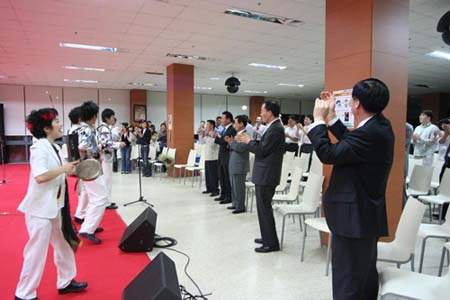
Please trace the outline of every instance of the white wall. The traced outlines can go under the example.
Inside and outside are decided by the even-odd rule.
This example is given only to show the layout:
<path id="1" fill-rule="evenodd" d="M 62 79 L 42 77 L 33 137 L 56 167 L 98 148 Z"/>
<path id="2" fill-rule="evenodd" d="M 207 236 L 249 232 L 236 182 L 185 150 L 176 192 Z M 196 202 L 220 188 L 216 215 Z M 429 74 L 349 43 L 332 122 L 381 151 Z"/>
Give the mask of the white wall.
<path id="1" fill-rule="evenodd" d="M 14 85 L 0 85 L 0 103 L 4 103 L 4 113 L 5 135 L 24 135 L 26 126 L 25 125 L 25 111 L 24 90 L 24 86 Z"/>
<path id="2" fill-rule="evenodd" d="M 159 125 L 164 122 L 165 122 L 167 117 L 166 94 L 165 92 L 159 92 L 147 91 L 147 119 L 151 121 L 155 126 L 156 130 L 159 131 Z"/>

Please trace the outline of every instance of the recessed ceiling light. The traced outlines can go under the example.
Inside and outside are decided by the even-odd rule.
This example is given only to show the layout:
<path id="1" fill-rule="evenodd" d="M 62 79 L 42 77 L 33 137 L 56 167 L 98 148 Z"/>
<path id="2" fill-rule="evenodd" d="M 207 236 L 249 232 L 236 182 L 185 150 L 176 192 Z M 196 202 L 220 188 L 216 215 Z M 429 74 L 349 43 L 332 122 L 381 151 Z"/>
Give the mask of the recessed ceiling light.
<path id="1" fill-rule="evenodd" d="M 137 82 L 131 82 L 128 84 L 135 86 L 156 86 L 156 84 L 149 83 Z"/>
<path id="2" fill-rule="evenodd" d="M 58 45 L 61 47 L 75 48 L 80 49 L 93 50 L 100 51 L 113 52 L 117 52 L 118 50 L 118 48 L 109 47 L 92 45 L 81 44 L 69 43 L 62 42 Z"/>
<path id="3" fill-rule="evenodd" d="M 247 93 L 260 94 L 266 94 L 269 92 L 267 91 L 256 91 L 246 90 L 243 92 Z"/>
<path id="4" fill-rule="evenodd" d="M 244 105 L 240 108 L 243 110 L 247 110 L 248 109 L 247 105 Z"/>
<path id="5" fill-rule="evenodd" d="M 91 71 L 98 71 L 103 72 L 106 70 L 103 68 L 85 67 L 73 66 L 72 66 L 64 66 L 64 69 L 72 70 L 76 70 Z"/>
<path id="6" fill-rule="evenodd" d="M 268 14 L 259 12 L 246 10 L 237 8 L 229 8 L 223 13 L 242 17 L 248 18 L 259 21 L 263 21 L 282 25 L 295 26 L 299 25 L 303 23 L 302 21 L 285 17 L 282 17 Z"/>
<path id="7" fill-rule="evenodd" d="M 193 60 L 207 60 L 208 58 L 200 56 L 192 55 L 179 54 L 167 53 L 166 56 L 169 57 L 179 58 Z"/>
<path id="8" fill-rule="evenodd" d="M 282 86 L 295 87 L 299 87 L 301 88 L 305 86 L 302 84 L 293 84 L 283 83 L 279 83 L 278 86 Z"/>
<path id="9" fill-rule="evenodd" d="M 434 51 L 427 54 L 427 55 L 432 57 L 441 58 L 443 59 L 450 60 L 450 53 L 441 51 Z"/>
<path id="10" fill-rule="evenodd" d="M 212 87 L 203 87 L 195 86 L 194 89 L 203 90 L 212 90 Z"/>
<path id="11" fill-rule="evenodd" d="M 249 66 L 258 67 L 266 68 L 275 69 L 283 70 L 287 68 L 286 66 L 272 65 L 257 63 L 250 63 Z"/>
<path id="12" fill-rule="evenodd" d="M 212 80 L 219 80 L 222 78 L 218 77 L 212 77 L 208 79 Z"/>
<path id="13" fill-rule="evenodd" d="M 98 81 L 96 80 L 86 80 L 74 79 L 76 80 L 72 79 L 64 79 L 64 82 L 75 83 L 98 83 Z"/>

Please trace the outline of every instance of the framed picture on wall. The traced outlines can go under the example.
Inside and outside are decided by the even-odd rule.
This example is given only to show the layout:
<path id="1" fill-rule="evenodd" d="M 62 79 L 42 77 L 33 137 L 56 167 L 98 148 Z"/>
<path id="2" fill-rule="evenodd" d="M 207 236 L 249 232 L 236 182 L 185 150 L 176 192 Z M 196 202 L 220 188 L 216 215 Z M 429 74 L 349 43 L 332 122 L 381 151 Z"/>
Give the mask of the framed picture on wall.
<path id="1" fill-rule="evenodd" d="M 146 105 L 136 105 L 135 103 L 134 108 L 134 121 L 146 120 L 147 119 L 146 114 Z"/>

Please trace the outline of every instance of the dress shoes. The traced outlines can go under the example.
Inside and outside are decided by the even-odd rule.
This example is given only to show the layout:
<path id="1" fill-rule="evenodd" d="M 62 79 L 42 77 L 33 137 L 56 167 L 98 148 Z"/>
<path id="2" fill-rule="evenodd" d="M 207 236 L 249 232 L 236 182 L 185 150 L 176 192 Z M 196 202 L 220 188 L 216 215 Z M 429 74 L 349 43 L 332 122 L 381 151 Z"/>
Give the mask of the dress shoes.
<path id="1" fill-rule="evenodd" d="M 255 238 L 254 242 L 259 244 L 263 244 L 263 239 L 261 238 Z"/>
<path id="2" fill-rule="evenodd" d="M 68 286 L 64 288 L 60 289 L 58 289 L 58 293 L 60 294 L 73 293 L 81 292 L 85 290 L 88 285 L 87 282 L 78 282 L 74 280 L 72 280 Z"/>
<path id="3" fill-rule="evenodd" d="M 219 202 L 221 204 L 226 204 L 231 203 L 233 202 L 229 199 L 225 199 Z"/>
<path id="4" fill-rule="evenodd" d="M 255 252 L 260 253 L 264 253 L 275 252 L 280 250 L 279 246 L 274 247 L 266 246 L 260 246 L 262 247 L 255 248 Z"/>
<path id="5" fill-rule="evenodd" d="M 101 242 L 101 240 L 96 237 L 95 234 L 91 234 L 83 232 L 82 232 L 78 234 L 80 235 L 79 236 L 85 239 L 86 239 L 94 244 L 100 244 Z"/>
<path id="6" fill-rule="evenodd" d="M 20 298 L 16 296 L 15 295 L 15 300 L 38 300 L 38 298 L 37 297 L 30 299 L 26 299 Z"/>
<path id="7" fill-rule="evenodd" d="M 210 194 L 212 192 L 205 190 L 207 191 L 203 191 L 202 194 Z"/>
<path id="8" fill-rule="evenodd" d="M 112 203 L 105 208 L 107 209 L 118 209 L 118 206 L 114 203 L 115 204 Z"/>
<path id="9" fill-rule="evenodd" d="M 234 206 L 230 206 L 228 207 L 227 208 L 227 209 L 234 210 L 237 208 Z"/>
<path id="10" fill-rule="evenodd" d="M 94 233 L 99 233 L 104 231 L 104 228 L 100 227 L 96 228 L 96 229 Z"/>
<path id="11" fill-rule="evenodd" d="M 74 222 L 79 223 L 77 224 L 82 224 L 84 221 L 85 220 L 77 217 L 74 217 Z"/>
<path id="12" fill-rule="evenodd" d="M 221 201 L 225 200 L 225 198 L 221 196 L 219 197 L 214 199 L 214 201 Z"/>
<path id="13" fill-rule="evenodd" d="M 231 212 L 234 214 L 238 214 L 243 213 L 246 211 L 243 209 L 236 209 Z"/>
<path id="14" fill-rule="evenodd" d="M 210 194 L 210 197 L 214 197 L 219 196 L 219 193 L 218 192 L 214 192 Z"/>

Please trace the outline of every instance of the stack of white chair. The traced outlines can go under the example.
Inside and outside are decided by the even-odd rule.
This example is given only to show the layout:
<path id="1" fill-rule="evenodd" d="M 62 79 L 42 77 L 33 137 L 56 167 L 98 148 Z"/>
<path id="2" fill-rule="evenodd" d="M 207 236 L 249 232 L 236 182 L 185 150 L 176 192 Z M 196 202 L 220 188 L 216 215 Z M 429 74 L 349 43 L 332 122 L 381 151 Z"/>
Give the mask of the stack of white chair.
<path id="1" fill-rule="evenodd" d="M 395 235 L 395 239 L 391 242 L 378 242 L 378 261 L 389 262 L 396 263 L 398 268 L 402 264 L 409 262 L 411 263 L 411 270 L 414 271 L 415 247 L 416 240 L 419 228 L 425 212 L 426 206 L 413 197 L 409 197 L 400 218 Z"/>
<path id="2" fill-rule="evenodd" d="M 442 183 L 439 189 L 439 193 L 436 195 L 419 196 L 419 200 L 425 203 L 430 205 L 429 215 L 430 223 L 432 222 L 432 214 L 431 205 L 437 205 L 440 207 L 439 214 L 439 221 L 442 222 L 443 206 L 446 203 L 450 203 L 450 173 L 449 169 L 445 169 L 447 170 L 445 171 L 442 179 Z"/>
<path id="3" fill-rule="evenodd" d="M 296 167 L 293 172 L 291 183 L 289 188 L 289 192 L 286 194 L 277 194 L 272 198 L 272 202 L 277 203 L 292 203 L 297 202 L 298 204 L 300 186 L 300 182 L 302 178 L 303 170 L 299 168 Z"/>

